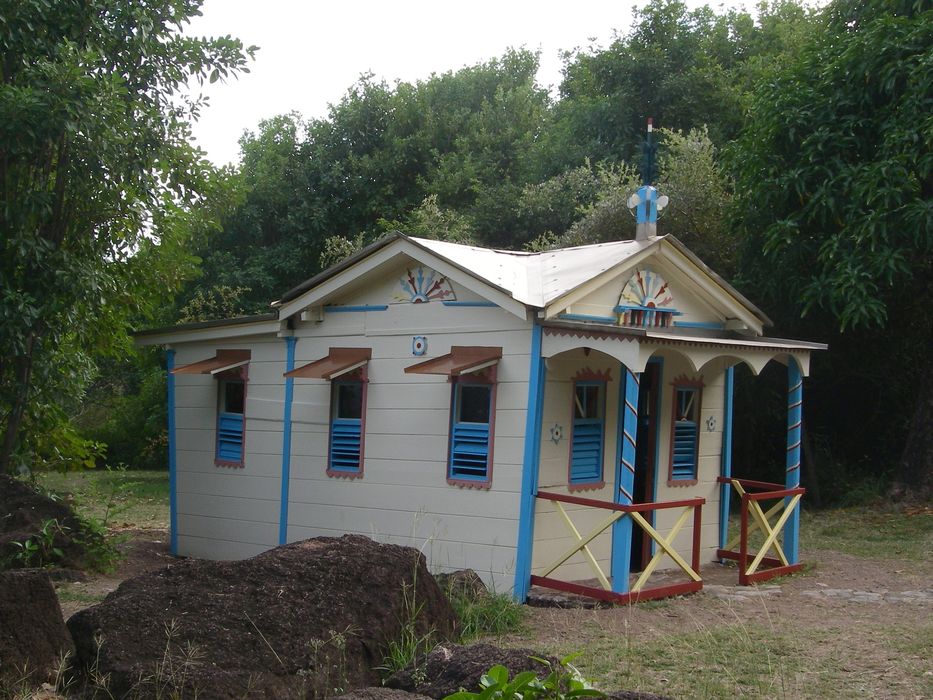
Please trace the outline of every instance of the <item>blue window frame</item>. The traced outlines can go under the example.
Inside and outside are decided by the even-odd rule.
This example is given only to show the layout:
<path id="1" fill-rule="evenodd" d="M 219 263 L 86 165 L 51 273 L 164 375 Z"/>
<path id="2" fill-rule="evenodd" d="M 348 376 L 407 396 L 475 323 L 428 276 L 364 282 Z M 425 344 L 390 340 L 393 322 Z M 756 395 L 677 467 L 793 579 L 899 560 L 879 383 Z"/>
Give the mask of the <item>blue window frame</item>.
<path id="1" fill-rule="evenodd" d="M 244 466 L 244 448 L 245 418 L 244 414 L 246 382 L 242 377 L 225 377 L 218 380 L 218 412 L 215 457 L 215 463 L 232 466 Z"/>
<path id="2" fill-rule="evenodd" d="M 594 483 L 603 482 L 603 458 L 604 450 L 606 381 L 576 381 L 574 385 L 574 398 L 569 477 L 570 484 Z"/>
<path id="3" fill-rule="evenodd" d="M 362 475 L 363 459 L 366 384 L 362 378 L 336 380 L 331 383 L 331 418 L 329 442 L 328 475 Z"/>
<path id="4" fill-rule="evenodd" d="M 699 419 L 701 399 L 701 386 L 693 386 L 675 385 L 674 387 L 671 447 L 671 463 L 669 480 L 673 482 L 682 481 L 693 481 L 697 480 L 698 465 Z"/>
<path id="5" fill-rule="evenodd" d="M 494 420 L 494 406 L 495 384 L 491 382 L 477 381 L 470 379 L 457 378 L 453 384 L 452 399 L 448 479 L 455 482 L 479 483 L 487 484 L 491 481 L 492 443 Z"/>

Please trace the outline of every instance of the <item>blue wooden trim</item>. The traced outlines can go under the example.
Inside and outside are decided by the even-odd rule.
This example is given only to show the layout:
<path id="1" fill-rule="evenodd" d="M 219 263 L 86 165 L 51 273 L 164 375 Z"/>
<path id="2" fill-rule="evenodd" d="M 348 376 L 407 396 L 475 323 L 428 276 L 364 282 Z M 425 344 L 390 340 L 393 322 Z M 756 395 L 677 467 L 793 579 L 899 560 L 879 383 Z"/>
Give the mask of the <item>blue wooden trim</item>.
<path id="1" fill-rule="evenodd" d="M 171 371 L 175 366 L 175 349 L 167 349 L 166 354 L 167 382 L 168 448 L 169 493 L 170 527 L 170 552 L 174 555 L 178 555 L 177 501 L 177 456 L 175 383 L 175 377 Z"/>
<path id="2" fill-rule="evenodd" d="M 724 329 L 724 324 L 716 322 L 696 322 L 678 321 L 674 320 L 673 325 L 676 327 L 688 328 L 707 329 L 720 330 Z"/>
<path id="3" fill-rule="evenodd" d="M 616 324 L 617 319 L 613 317 L 582 314 L 563 313 L 558 314 L 558 318 L 562 320 L 595 322 L 604 323 Z"/>
<path id="4" fill-rule="evenodd" d="M 733 411 L 734 385 L 734 367 L 728 367 L 725 372 L 724 401 L 724 413 L 722 438 L 721 475 L 726 478 L 732 477 Z M 720 490 L 720 511 L 719 548 L 723 550 L 728 540 L 728 529 L 730 510 L 731 484 L 723 483 Z"/>
<path id="5" fill-rule="evenodd" d="M 451 301 L 442 301 L 442 305 L 450 307 L 489 307 L 491 308 L 500 306 L 494 302 L 488 301 L 459 301 L 453 300 Z"/>
<path id="6" fill-rule="evenodd" d="M 803 398 L 801 369 L 792 356 L 788 363 L 788 400 L 786 474 L 785 488 L 797 488 L 800 484 L 802 423 L 802 404 Z M 800 511 L 799 506 L 789 518 L 784 529 L 783 545 L 785 553 L 790 564 L 799 563 L 799 515 Z M 787 506 L 790 501 L 790 497 L 784 500 Z"/>
<path id="7" fill-rule="evenodd" d="M 627 505 L 632 503 L 632 497 L 636 452 L 637 426 L 637 412 L 639 393 L 639 378 L 622 364 L 621 371 L 624 381 L 620 383 L 620 429 L 618 438 L 622 443 L 622 453 L 619 461 L 616 493 L 614 497 L 616 503 Z M 628 593 L 631 554 L 632 522 L 630 517 L 625 517 L 613 524 L 611 564 L 612 568 L 612 588 L 615 593 Z"/>
<path id="8" fill-rule="evenodd" d="M 325 306 L 323 310 L 326 313 L 348 313 L 357 312 L 380 311 L 385 311 L 388 309 L 388 305 L 357 305 L 353 306 Z"/>
<path id="9" fill-rule="evenodd" d="M 516 558 L 516 567 L 513 594 L 518 601 L 523 602 L 527 599 L 530 582 L 534 529 L 535 502 L 537 493 L 546 369 L 542 355 L 542 327 L 536 323 L 532 327 L 530 355 L 530 363 L 522 476 L 521 496 Z"/>
<path id="10" fill-rule="evenodd" d="M 292 411 L 294 378 L 288 376 L 285 380 L 283 427 L 282 468 L 281 483 L 279 532 L 278 539 L 280 545 L 287 543 L 288 513 L 290 477 L 291 435 L 292 426 L 291 415 Z M 292 337 L 286 337 L 286 372 L 293 371 L 295 364 L 295 346 L 298 338 Z"/>

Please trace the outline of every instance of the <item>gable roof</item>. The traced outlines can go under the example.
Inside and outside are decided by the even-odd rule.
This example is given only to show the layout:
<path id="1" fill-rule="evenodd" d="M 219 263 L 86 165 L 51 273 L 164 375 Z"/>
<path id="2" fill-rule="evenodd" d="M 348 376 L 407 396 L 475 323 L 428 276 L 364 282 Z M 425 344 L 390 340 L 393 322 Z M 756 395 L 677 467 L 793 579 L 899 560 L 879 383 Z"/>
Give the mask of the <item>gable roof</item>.
<path id="1" fill-rule="evenodd" d="M 539 252 L 508 251 L 412 237 L 396 232 L 379 240 L 343 261 L 287 292 L 273 305 L 283 307 L 289 315 L 302 305 L 301 298 L 324 283 L 359 264 L 389 246 L 398 244 L 416 254 L 418 249 L 444 261 L 466 274 L 521 304 L 538 309 L 546 309 L 557 301 L 573 295 L 634 257 L 642 258 L 656 251 L 663 251 L 683 264 L 691 265 L 713 287 L 719 288 L 740 309 L 753 317 L 762 325 L 771 325 L 770 318 L 698 258 L 673 236 L 652 237 L 641 241 L 625 240 Z"/>

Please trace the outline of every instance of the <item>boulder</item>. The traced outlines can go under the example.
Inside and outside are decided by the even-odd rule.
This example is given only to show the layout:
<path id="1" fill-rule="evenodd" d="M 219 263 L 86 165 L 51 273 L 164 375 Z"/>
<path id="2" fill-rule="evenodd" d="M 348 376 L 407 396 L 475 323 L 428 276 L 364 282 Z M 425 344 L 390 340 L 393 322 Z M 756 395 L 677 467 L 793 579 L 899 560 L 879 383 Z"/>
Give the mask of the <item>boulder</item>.
<path id="1" fill-rule="evenodd" d="M 23 682 L 34 685 L 53 678 L 64 655 L 72 651 L 72 641 L 64 622 L 57 595 L 45 571 L 34 569 L 23 569 L 14 571 L 0 572 L 0 685 Z"/>
<path id="2" fill-rule="evenodd" d="M 76 614 L 67 622 L 76 644 L 76 665 L 81 681 L 109 673 L 109 692 L 117 698 L 129 695 L 179 694 L 206 699 L 236 697 L 324 697 L 335 690 L 375 685 L 388 642 L 399 637 L 406 624 L 416 636 L 433 633 L 443 638 L 452 635 L 456 619 L 448 601 L 427 570 L 423 555 L 411 548 L 378 544 L 365 537 L 349 535 L 338 538 L 318 538 L 282 546 L 242 561 L 185 560 L 124 582 L 101 603 Z"/>
<path id="3" fill-rule="evenodd" d="M 506 667 L 512 677 L 519 672 L 530 670 L 543 676 L 550 672 L 549 667 L 532 657 L 546 659 L 554 665 L 558 665 L 558 659 L 550 655 L 528 649 L 501 648 L 487 643 L 478 643 L 468 646 L 453 644 L 441 644 L 415 662 L 412 667 L 396 673 L 384 680 L 384 686 L 441 699 L 461 689 L 473 692 L 478 691 L 480 678 L 493 666 L 498 664 Z"/>
<path id="4" fill-rule="evenodd" d="M 0 473 L 0 569 L 5 564 L 11 569 L 55 563 L 65 567 L 82 568 L 85 564 L 85 541 L 89 536 L 71 508 L 64 502 L 50 498 L 38 492 L 27 482 Z M 21 550 L 13 542 L 24 542 L 30 538 L 42 540 L 48 551 L 53 546 L 61 552 L 60 556 L 47 556 L 43 562 L 37 554 L 32 561 L 22 561 L 15 557 Z M 47 543 L 40 533 L 47 523 L 51 541 Z"/>
<path id="5" fill-rule="evenodd" d="M 450 599 L 462 599 L 472 601 L 477 601 L 489 597 L 490 592 L 478 574 L 473 569 L 466 569 L 447 573 L 443 573 L 435 575 L 438 584 Z"/>

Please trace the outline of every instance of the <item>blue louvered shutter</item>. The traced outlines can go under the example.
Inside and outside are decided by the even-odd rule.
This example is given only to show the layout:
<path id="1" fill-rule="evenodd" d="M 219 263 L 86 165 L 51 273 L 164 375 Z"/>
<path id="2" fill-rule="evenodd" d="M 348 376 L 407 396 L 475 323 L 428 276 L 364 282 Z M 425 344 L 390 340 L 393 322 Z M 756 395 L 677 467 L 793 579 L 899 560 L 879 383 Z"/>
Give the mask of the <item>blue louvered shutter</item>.
<path id="1" fill-rule="evenodd" d="M 677 387 L 675 391 L 676 411 L 673 430 L 671 476 L 675 480 L 691 480 L 696 478 L 697 474 L 699 395 L 699 391 L 692 388 Z"/>
<path id="2" fill-rule="evenodd" d="M 336 418 L 332 421 L 330 441 L 330 468 L 336 471 L 359 472 L 361 453 L 362 420 L 358 419 L 346 419 Z"/>
<path id="3" fill-rule="evenodd" d="M 244 419 L 243 414 L 220 412 L 218 416 L 217 443 L 216 452 L 218 460 L 229 462 L 242 462 L 243 454 L 243 433 Z"/>
<path id="4" fill-rule="evenodd" d="M 574 421 L 572 444 L 571 482 L 600 480 L 601 476 L 603 441 L 603 421 L 599 419 L 588 419 Z"/>
<path id="5" fill-rule="evenodd" d="M 454 386 L 454 399 L 449 458 L 449 478 L 482 481 L 489 479 L 490 425 L 492 414 L 492 386 L 487 384 L 459 383 Z"/>
<path id="6" fill-rule="evenodd" d="M 579 381 L 574 383 L 574 416 L 571 442 L 570 483 L 598 482 L 602 479 L 604 428 L 605 383 L 596 381 Z"/>
<path id="7" fill-rule="evenodd" d="M 489 436 L 489 424 L 469 423 L 454 423 L 452 434 L 450 463 L 451 477 L 469 479 L 486 479 L 488 472 Z"/>

